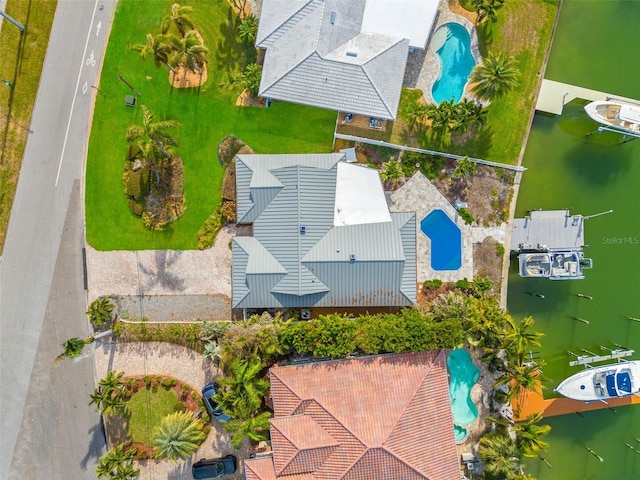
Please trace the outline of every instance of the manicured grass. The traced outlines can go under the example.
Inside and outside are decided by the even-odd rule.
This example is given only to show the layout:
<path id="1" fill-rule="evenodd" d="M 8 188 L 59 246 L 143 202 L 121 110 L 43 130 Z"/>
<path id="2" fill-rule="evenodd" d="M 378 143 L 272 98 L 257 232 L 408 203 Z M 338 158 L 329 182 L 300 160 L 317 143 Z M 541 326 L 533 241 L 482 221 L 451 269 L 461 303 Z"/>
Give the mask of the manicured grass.
<path id="1" fill-rule="evenodd" d="M 150 388 L 143 388 L 136 393 L 127 403 L 129 409 L 130 415 L 128 422 L 128 434 L 132 441 L 152 446 L 152 433 L 155 427 L 160 424 L 161 420 L 166 416 L 174 412 L 175 407 L 178 402 L 178 397 L 174 390 L 170 390 L 160 387 L 154 387 Z"/>
<path id="2" fill-rule="evenodd" d="M 156 68 L 151 58 L 144 62 L 129 47 L 134 44 L 144 43 L 146 32 L 157 33 L 160 20 L 171 4 L 172 0 L 121 0 L 118 5 L 101 76 L 88 152 L 86 182 L 86 222 L 88 243 L 98 250 L 178 249 L 192 249 L 196 247 L 198 230 L 219 204 L 223 170 L 217 158 L 217 145 L 228 133 L 239 137 L 258 153 L 321 153 L 330 151 L 336 112 L 284 103 L 273 103 L 270 108 L 235 107 L 235 93 L 219 89 L 228 69 L 237 64 L 239 69 L 256 58 L 254 47 L 239 44 L 235 36 L 237 20 L 225 1 L 204 0 L 184 2 L 194 7 L 194 19 L 209 50 L 208 79 L 200 89 L 171 89 L 166 68 Z M 161 231 L 149 231 L 144 228 L 140 219 L 129 211 L 122 185 L 123 166 L 127 149 L 124 137 L 127 127 L 141 121 L 141 109 L 124 106 L 124 96 L 133 92 L 118 78 L 119 74 L 139 92 L 138 104 L 145 104 L 154 114 L 156 119 L 170 118 L 181 122 L 181 127 L 171 132 L 181 144 L 178 149 L 185 166 L 185 200 L 187 209 L 179 219 Z"/>
<path id="3" fill-rule="evenodd" d="M 505 3 L 498 13 L 497 23 L 485 22 L 478 28 L 480 53 L 484 56 L 489 52 L 505 52 L 514 57 L 521 74 L 518 86 L 506 95 L 493 101 L 487 108 L 486 125 L 471 133 L 435 135 L 430 128 L 418 125 L 411 131 L 403 115 L 408 103 L 414 100 L 415 91 L 403 90 L 398 119 L 388 131 L 366 132 L 359 133 L 397 144 L 409 145 L 437 151 L 469 156 L 507 164 L 517 164 L 532 113 L 533 103 L 537 86 L 550 40 L 558 6 L 556 0 L 520 0 Z"/>
<path id="4" fill-rule="evenodd" d="M 26 1 L 5 1 L 6 13 L 25 26 L 25 32 L 21 37 L 19 29 L 5 20 L 0 31 L 0 78 L 13 84 L 14 88 L 9 88 L 6 84 L 0 83 L 0 252 L 3 246 L 23 155 L 45 55 L 54 15 L 58 0 L 39 0 L 36 5 Z"/>

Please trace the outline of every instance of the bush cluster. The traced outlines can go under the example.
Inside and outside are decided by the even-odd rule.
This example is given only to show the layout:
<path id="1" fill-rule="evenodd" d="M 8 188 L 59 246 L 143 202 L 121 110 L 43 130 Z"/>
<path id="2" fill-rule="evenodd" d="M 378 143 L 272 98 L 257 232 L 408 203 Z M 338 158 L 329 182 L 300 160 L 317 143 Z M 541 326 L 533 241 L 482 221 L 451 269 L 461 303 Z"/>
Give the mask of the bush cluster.
<path id="1" fill-rule="evenodd" d="M 225 223 L 225 218 L 221 213 L 219 207 L 205 222 L 198 233 L 198 241 L 197 248 L 201 250 L 209 248 L 213 245 L 216 236 Z"/>
<path id="2" fill-rule="evenodd" d="M 434 321 L 431 317 L 415 309 L 405 309 L 399 315 L 387 314 L 365 315 L 352 320 L 347 317 L 339 315 L 321 316 L 317 319 L 305 322 L 292 322 L 281 329 L 280 337 L 283 347 L 291 352 L 303 355 L 324 356 L 339 358 L 358 353 L 370 354 L 410 352 L 431 349 L 454 348 L 463 344 L 465 336 L 463 328 L 459 321 L 453 320 Z"/>
<path id="3" fill-rule="evenodd" d="M 128 341 L 157 341 L 173 343 L 187 347 L 200 352 L 204 352 L 204 344 L 200 337 L 200 324 L 162 324 L 132 323 L 116 322 L 112 329 L 113 333 L 119 340 Z"/>

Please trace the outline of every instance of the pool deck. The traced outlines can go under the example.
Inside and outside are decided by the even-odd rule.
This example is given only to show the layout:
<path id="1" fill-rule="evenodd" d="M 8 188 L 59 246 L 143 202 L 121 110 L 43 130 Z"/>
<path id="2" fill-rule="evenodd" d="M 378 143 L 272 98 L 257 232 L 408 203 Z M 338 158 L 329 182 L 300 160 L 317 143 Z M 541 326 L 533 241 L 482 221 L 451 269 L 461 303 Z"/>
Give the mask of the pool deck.
<path id="1" fill-rule="evenodd" d="M 464 278 L 470 279 L 474 278 L 473 251 L 473 244 L 482 242 L 486 237 L 492 237 L 497 241 L 504 244 L 506 238 L 507 224 L 494 227 L 475 227 L 467 225 L 458 215 L 457 211 L 427 178 L 422 173 L 418 172 L 401 187 L 390 195 L 389 202 L 389 207 L 392 212 L 415 211 L 416 215 L 417 282 L 422 283 L 427 280 L 434 279 L 439 279 L 445 282 L 455 282 Z M 431 266 L 431 240 L 420 230 L 420 221 L 436 208 L 445 212 L 449 217 L 461 230 L 462 244 L 462 266 L 457 270 L 434 270 Z"/>

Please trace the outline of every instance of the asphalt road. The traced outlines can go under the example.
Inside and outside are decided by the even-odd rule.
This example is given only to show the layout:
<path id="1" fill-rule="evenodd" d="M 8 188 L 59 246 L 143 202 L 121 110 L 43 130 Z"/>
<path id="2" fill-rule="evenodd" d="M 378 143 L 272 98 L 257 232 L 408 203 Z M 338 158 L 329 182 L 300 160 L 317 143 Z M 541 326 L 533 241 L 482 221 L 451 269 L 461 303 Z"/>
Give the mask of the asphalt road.
<path id="1" fill-rule="evenodd" d="M 98 458 L 106 451 L 99 416 L 93 407 L 88 407 L 89 395 L 95 386 L 95 373 L 91 348 L 85 349 L 86 355 L 75 361 L 67 359 L 55 366 L 53 360 L 60 351 L 62 342 L 71 337 L 85 337 L 90 333 L 85 313 L 87 307 L 82 275 L 82 248 L 84 244 L 83 213 L 83 176 L 91 110 L 98 76 L 114 9 L 114 1 L 74 0 L 59 0 L 46 57 L 0 266 L 0 424 L 0 479 L 95 478 L 94 470 Z"/>

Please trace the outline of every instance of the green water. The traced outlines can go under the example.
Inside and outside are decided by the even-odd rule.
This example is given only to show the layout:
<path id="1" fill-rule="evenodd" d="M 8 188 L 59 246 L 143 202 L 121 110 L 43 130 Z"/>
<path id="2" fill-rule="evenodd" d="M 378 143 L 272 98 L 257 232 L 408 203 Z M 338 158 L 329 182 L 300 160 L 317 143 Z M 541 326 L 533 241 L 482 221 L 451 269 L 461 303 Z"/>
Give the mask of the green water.
<path id="1" fill-rule="evenodd" d="M 640 323 L 629 321 L 627 316 L 640 317 L 640 139 L 621 145 L 622 137 L 611 133 L 587 134 L 597 129 L 597 124 L 587 117 L 582 108 L 585 103 L 577 101 L 565 106 L 562 117 L 536 115 L 527 146 L 523 164 L 529 169 L 523 176 L 517 207 L 517 216 L 524 216 L 529 208 L 558 209 L 571 207 L 573 212 L 588 215 L 613 209 L 615 213 L 587 220 L 585 230 L 586 254 L 593 259 L 594 268 L 586 271 L 586 280 L 565 282 L 519 278 L 512 264 L 507 307 L 517 319 L 530 314 L 536 319 L 536 327 L 546 333 L 539 355 L 548 363 L 543 372 L 548 379 L 546 397 L 553 396 L 553 388 L 565 377 L 578 371 L 578 367 L 569 367 L 568 350 L 578 353 L 583 348 L 600 354 L 600 346 L 612 347 L 614 343 L 638 350 L 633 359 L 640 359 Z M 640 1 L 587 0 L 565 0 L 545 78 L 570 83 L 640 100 L 640 64 L 636 53 L 640 40 Z M 554 467 L 549 468 L 539 459 L 529 461 L 527 471 L 541 480 L 640 478 L 640 455 L 625 447 L 625 441 L 640 449 L 640 407 L 630 406 L 617 409 L 616 414 L 608 409 L 545 419 L 553 428 L 549 440 L 551 447 L 541 455 Z M 601 463 L 587 451 L 587 446 L 606 460 Z M 524 292 L 543 293 L 544 299 L 529 295 Z M 578 298 L 577 293 L 593 296 L 592 300 Z M 571 318 L 578 317 L 589 321 L 588 326 Z"/>

